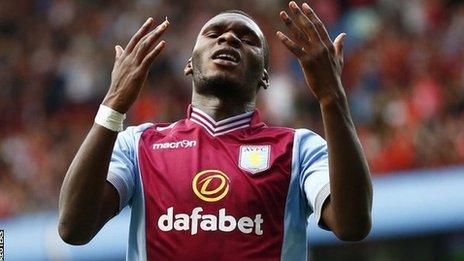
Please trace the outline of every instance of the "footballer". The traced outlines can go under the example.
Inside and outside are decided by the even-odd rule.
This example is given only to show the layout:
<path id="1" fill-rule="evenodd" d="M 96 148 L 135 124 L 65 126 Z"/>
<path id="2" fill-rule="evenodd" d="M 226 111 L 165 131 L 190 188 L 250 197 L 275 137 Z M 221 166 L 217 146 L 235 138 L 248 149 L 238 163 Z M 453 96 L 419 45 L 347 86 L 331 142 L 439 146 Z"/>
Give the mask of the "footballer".
<path id="1" fill-rule="evenodd" d="M 268 70 L 269 51 L 266 39 L 257 23 L 247 13 L 232 10 L 219 13 L 204 24 L 199 33 L 184 72 L 192 78 L 192 99 L 184 118 L 169 124 L 146 123 L 123 130 L 124 116 L 136 99 L 145 81 L 150 67 L 168 43 L 160 39 L 169 27 L 169 20 L 156 25 L 152 17 L 148 19 L 124 48 L 119 45 L 115 46 L 115 61 L 109 89 L 98 111 L 93 125 L 68 169 L 61 190 L 59 204 L 59 234 L 65 242 L 77 245 L 85 244 L 93 238 L 106 222 L 128 205 L 131 209 L 131 216 L 127 260 L 307 260 L 306 229 L 308 216 L 313 214 L 319 226 L 334 233 L 340 240 L 353 241 L 360 240 L 367 236 L 371 227 L 372 188 L 368 166 L 356 133 L 341 80 L 345 34 L 341 34 L 332 41 L 320 20 L 307 3 L 299 5 L 292 1 L 289 5 L 289 11 L 280 11 L 280 17 L 288 29 L 288 33 L 277 32 L 276 36 L 298 61 L 304 74 L 307 87 L 320 104 L 325 134 L 325 140 L 310 130 L 269 126 L 261 120 L 256 104 L 257 93 L 262 89 L 270 88 Z"/>

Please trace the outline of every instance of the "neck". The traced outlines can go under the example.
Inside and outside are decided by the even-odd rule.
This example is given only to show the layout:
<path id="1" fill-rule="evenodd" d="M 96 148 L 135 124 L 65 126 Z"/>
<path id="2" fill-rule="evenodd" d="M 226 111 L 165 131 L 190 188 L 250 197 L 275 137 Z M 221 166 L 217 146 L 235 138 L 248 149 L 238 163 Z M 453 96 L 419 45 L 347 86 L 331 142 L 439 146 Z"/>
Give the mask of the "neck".
<path id="1" fill-rule="evenodd" d="M 217 121 L 237 115 L 247 112 L 255 110 L 255 101 L 249 101 L 245 102 L 241 101 L 237 101 L 232 99 L 225 100 L 214 96 L 206 96 L 193 92 L 192 99 L 192 106 L 201 110 Z"/>

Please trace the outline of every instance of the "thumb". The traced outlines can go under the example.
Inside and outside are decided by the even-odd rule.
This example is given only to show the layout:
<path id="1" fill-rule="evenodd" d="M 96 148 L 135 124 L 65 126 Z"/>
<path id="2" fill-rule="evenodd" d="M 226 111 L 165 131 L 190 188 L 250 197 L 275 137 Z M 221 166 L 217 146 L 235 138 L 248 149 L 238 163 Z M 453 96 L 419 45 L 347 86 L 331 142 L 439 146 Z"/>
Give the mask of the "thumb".
<path id="1" fill-rule="evenodd" d="M 344 42 L 346 38 L 347 34 L 346 33 L 342 33 L 338 35 L 334 41 L 334 44 L 336 55 L 342 59 L 343 62 L 343 52 Z"/>
<path id="2" fill-rule="evenodd" d="M 115 48 L 115 57 L 116 59 L 120 57 L 123 51 L 122 47 L 120 45 L 116 45 Z"/>

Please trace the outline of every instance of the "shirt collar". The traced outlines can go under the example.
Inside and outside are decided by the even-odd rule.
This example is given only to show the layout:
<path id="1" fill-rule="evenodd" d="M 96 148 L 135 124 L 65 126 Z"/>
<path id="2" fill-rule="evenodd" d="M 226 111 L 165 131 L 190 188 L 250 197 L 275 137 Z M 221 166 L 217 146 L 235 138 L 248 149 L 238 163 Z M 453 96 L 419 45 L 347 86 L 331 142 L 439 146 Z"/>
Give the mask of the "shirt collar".
<path id="1" fill-rule="evenodd" d="M 256 109 L 253 111 L 248 112 L 233 116 L 222 120 L 216 121 L 210 116 L 206 113 L 198 108 L 194 107 L 190 105 L 187 112 L 187 116 L 189 120 L 202 127 L 206 130 L 213 136 L 217 136 L 225 134 L 240 129 L 244 129 L 257 124 L 261 122 L 258 110 Z"/>

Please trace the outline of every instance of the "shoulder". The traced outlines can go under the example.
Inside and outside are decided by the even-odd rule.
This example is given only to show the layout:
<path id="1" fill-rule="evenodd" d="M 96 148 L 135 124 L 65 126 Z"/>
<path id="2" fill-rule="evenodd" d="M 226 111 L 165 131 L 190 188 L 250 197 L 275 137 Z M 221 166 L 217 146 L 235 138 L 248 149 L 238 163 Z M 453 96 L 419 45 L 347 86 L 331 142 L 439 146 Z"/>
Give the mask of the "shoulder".
<path id="1" fill-rule="evenodd" d="M 294 148 L 299 155 L 300 159 L 306 159 L 310 162 L 317 160 L 326 158 L 327 154 L 327 144 L 325 140 L 321 136 L 310 130 L 306 129 L 296 129 L 295 132 L 294 144 Z"/>
<path id="2" fill-rule="evenodd" d="M 308 129 L 304 128 L 296 128 L 298 129 L 288 127 L 276 126 L 264 126 L 258 130 L 262 133 L 264 133 L 270 135 L 278 135 L 276 136 L 285 135 L 292 135 L 294 138 L 296 142 L 305 142 L 309 141 L 312 143 L 320 144 L 324 144 L 327 142 L 321 136 L 314 132 Z"/>
<path id="3" fill-rule="evenodd" d="M 123 131 L 119 134 L 135 134 L 140 133 L 151 127 L 155 126 L 155 124 L 153 123 L 148 122 L 139 125 L 133 126 L 129 126 Z"/>
<path id="4" fill-rule="evenodd" d="M 134 140 L 142 133 L 146 130 L 154 126 L 154 124 L 152 123 L 145 123 L 135 126 L 128 126 L 125 130 L 118 133 L 118 135 L 117 139 L 120 140 L 128 140 L 126 141 Z"/>
<path id="5" fill-rule="evenodd" d="M 148 122 L 140 124 L 141 125 L 128 126 L 124 131 L 120 132 L 120 134 L 125 135 L 130 135 L 139 134 L 144 132 L 148 130 L 158 132 L 162 132 L 168 130 L 170 130 L 177 126 L 182 124 L 184 120 L 180 120 L 175 122 L 169 123 L 154 123 Z"/>
<path id="6" fill-rule="evenodd" d="M 170 123 L 153 123 L 149 122 L 134 126 L 129 126 L 123 131 L 118 134 L 118 139 L 121 138 L 128 139 L 126 138 L 132 139 L 136 139 L 143 135 L 147 134 L 151 135 L 156 134 L 166 135 L 177 129 L 181 128 L 182 129 L 185 124 L 185 120 L 183 119 L 178 121 Z"/>
<path id="7" fill-rule="evenodd" d="M 293 130 L 295 131 L 295 139 L 296 141 L 305 143 L 309 142 L 313 144 L 318 144 L 325 145 L 326 143 L 325 139 L 316 133 L 308 129 L 302 128 L 301 128 Z"/>

